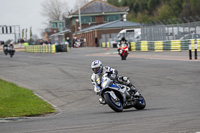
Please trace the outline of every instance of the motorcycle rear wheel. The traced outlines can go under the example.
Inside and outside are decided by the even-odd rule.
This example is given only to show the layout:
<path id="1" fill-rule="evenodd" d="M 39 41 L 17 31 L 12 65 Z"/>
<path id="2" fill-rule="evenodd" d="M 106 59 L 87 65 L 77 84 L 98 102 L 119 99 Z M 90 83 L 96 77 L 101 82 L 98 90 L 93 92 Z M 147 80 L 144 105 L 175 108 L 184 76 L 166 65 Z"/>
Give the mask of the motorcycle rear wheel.
<path id="1" fill-rule="evenodd" d="M 139 110 L 143 110 L 146 106 L 146 102 L 143 96 L 141 95 L 139 99 L 137 101 L 136 99 L 136 104 L 134 106 L 135 109 Z"/>

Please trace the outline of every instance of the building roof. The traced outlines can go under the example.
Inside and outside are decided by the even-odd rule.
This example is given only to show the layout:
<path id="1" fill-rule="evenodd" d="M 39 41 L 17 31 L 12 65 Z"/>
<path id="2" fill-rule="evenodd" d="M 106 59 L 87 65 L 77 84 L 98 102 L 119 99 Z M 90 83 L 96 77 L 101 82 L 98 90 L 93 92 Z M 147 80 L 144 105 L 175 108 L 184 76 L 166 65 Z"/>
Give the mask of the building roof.
<path id="1" fill-rule="evenodd" d="M 119 8 L 115 6 L 101 0 L 94 0 L 90 2 L 84 6 L 79 10 L 81 10 L 81 14 L 97 14 L 101 13 L 102 14 L 111 13 L 115 13 L 115 12 L 117 13 L 122 12 L 122 13 L 126 12 L 126 9 Z M 71 15 L 73 16 L 78 15 L 79 11 L 78 13 L 78 10 L 76 11 Z"/>
<path id="2" fill-rule="evenodd" d="M 66 33 L 70 32 L 70 29 L 66 29 L 66 30 L 60 32 L 50 35 L 50 37 L 55 36 L 64 35 L 64 33 Z"/>
<path id="3" fill-rule="evenodd" d="M 124 28 L 128 28 L 132 27 L 132 28 L 136 27 L 140 27 L 140 23 L 125 21 L 119 20 L 115 20 L 117 21 L 113 21 L 108 23 L 97 25 L 91 26 L 87 28 L 81 30 L 81 31 L 75 33 L 73 34 L 78 34 L 86 32 L 91 31 L 102 29 L 109 29 Z"/>
<path id="4" fill-rule="evenodd" d="M 129 7 L 127 6 L 122 7 L 120 8 L 125 11 L 129 11 Z"/>

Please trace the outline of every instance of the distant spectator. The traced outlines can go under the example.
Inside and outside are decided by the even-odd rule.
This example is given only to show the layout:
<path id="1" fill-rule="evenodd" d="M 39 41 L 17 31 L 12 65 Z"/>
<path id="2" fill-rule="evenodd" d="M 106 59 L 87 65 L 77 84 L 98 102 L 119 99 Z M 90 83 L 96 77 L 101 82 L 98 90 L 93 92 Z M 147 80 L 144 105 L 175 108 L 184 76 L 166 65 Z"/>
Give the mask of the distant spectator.
<path id="1" fill-rule="evenodd" d="M 0 41 L 0 44 L 3 45 L 4 45 L 5 42 L 4 41 Z"/>
<path id="2" fill-rule="evenodd" d="M 74 45 L 77 41 L 77 39 L 78 38 L 74 37 L 72 47 L 74 47 Z"/>
<path id="3" fill-rule="evenodd" d="M 42 46 L 43 45 L 47 45 L 46 42 L 47 41 L 43 42 Z"/>
<path id="4" fill-rule="evenodd" d="M 40 44 L 41 45 L 43 45 L 43 41 L 41 39 Z"/>
<path id="5" fill-rule="evenodd" d="M 86 42 L 86 38 L 82 39 L 84 40 L 84 46 L 87 46 Z"/>
<path id="6" fill-rule="evenodd" d="M 71 41 L 69 37 L 67 37 L 66 40 L 66 42 L 69 46 L 71 49 Z"/>
<path id="7" fill-rule="evenodd" d="M 25 41 L 26 42 L 22 45 L 25 46 L 29 46 L 29 43 Z"/>
<path id="8" fill-rule="evenodd" d="M 19 39 L 18 41 L 19 45 L 18 43 L 18 48 L 21 48 L 22 46 L 22 39 Z"/>
<path id="9" fill-rule="evenodd" d="M 47 45 L 48 45 L 48 41 L 43 42 Z"/>
<path id="10" fill-rule="evenodd" d="M 48 41 L 48 45 L 51 45 L 51 43 L 52 42 Z"/>
<path id="11" fill-rule="evenodd" d="M 83 38 L 80 38 L 80 44 L 82 48 L 84 46 L 84 42 Z"/>
<path id="12" fill-rule="evenodd" d="M 99 38 L 95 37 L 95 42 L 97 48 L 98 46 L 98 39 Z"/>

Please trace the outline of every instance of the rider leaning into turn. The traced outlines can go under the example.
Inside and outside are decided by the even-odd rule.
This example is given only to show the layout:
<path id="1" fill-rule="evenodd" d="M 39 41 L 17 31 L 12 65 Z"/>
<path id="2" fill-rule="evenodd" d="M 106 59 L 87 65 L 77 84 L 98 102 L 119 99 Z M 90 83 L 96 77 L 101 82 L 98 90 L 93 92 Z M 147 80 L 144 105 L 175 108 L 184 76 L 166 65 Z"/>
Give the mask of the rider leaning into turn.
<path id="1" fill-rule="evenodd" d="M 118 72 L 117 70 L 112 68 L 108 66 L 103 67 L 102 63 L 100 62 L 102 61 L 96 60 L 92 62 L 91 67 L 93 71 L 93 73 L 91 77 L 91 80 L 94 87 L 94 90 L 98 96 L 100 91 L 99 88 L 101 85 L 100 80 L 99 82 L 99 77 L 101 77 L 105 74 L 108 74 L 110 78 L 116 82 L 120 83 L 129 87 L 130 87 L 130 89 L 129 94 L 134 96 L 136 97 L 140 95 L 140 94 L 137 90 L 132 84 L 128 78 L 129 77 L 119 76 L 118 77 Z M 105 104 L 104 98 L 100 97 L 99 101 L 101 104 Z"/>

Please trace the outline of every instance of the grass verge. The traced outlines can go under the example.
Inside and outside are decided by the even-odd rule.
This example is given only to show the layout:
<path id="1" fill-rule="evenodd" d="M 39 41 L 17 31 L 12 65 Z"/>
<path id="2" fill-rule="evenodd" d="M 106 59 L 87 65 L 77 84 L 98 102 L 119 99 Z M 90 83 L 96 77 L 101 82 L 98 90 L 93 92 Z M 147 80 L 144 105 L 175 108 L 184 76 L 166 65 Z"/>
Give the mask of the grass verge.
<path id="1" fill-rule="evenodd" d="M 18 86 L 12 83 L 7 82 L 1 79 L 0 80 L 0 118 L 10 117 L 14 117 L 33 116 L 41 115 L 45 114 L 52 113 L 56 112 L 54 108 L 48 103 L 42 100 L 33 93 L 33 91 Z"/>

